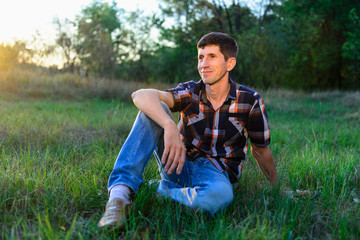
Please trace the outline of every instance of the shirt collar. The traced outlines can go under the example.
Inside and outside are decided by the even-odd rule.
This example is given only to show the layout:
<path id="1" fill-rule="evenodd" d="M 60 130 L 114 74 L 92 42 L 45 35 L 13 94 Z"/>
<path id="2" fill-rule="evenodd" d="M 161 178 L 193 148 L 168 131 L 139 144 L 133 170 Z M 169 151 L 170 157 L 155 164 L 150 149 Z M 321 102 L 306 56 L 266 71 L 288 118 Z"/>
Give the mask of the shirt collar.
<path id="1" fill-rule="evenodd" d="M 227 97 L 224 102 L 224 103 L 228 101 L 230 99 L 236 100 L 236 89 L 235 82 L 230 78 L 229 77 L 230 86 L 230 90 Z M 200 96 L 200 101 L 203 101 L 205 104 L 208 101 L 206 96 L 205 85 L 201 79 Z"/>
<path id="2" fill-rule="evenodd" d="M 230 78 L 229 79 L 230 84 L 231 84 L 229 93 L 227 99 L 224 101 L 228 101 L 226 100 L 231 99 L 236 100 L 237 98 L 236 89 L 236 85 L 234 81 Z"/>

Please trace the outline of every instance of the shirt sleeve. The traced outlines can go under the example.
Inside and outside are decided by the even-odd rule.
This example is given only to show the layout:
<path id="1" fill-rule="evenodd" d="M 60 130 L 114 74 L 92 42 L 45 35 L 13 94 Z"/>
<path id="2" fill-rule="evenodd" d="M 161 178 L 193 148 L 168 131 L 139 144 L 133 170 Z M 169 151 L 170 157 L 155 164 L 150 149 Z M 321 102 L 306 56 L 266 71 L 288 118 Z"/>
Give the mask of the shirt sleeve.
<path id="1" fill-rule="evenodd" d="M 174 101 L 174 105 L 171 109 L 172 112 L 178 112 L 184 110 L 191 102 L 192 98 L 192 94 L 190 89 L 191 87 L 195 82 L 191 81 L 189 82 L 179 84 L 176 88 L 168 89 L 167 91 L 171 93 L 173 95 Z"/>
<path id="2" fill-rule="evenodd" d="M 269 127 L 267 114 L 263 100 L 258 94 L 256 94 L 254 103 L 250 111 L 249 116 L 247 129 L 250 140 L 252 143 L 258 146 L 266 146 L 270 144 L 270 127 Z"/>

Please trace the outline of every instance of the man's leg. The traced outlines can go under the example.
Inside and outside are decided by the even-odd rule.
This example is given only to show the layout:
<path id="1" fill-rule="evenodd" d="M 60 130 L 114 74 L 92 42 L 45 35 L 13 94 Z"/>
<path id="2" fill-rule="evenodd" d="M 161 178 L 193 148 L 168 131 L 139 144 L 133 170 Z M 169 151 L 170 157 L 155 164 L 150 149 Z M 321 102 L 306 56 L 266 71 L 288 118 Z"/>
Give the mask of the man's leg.
<path id="1" fill-rule="evenodd" d="M 113 187 L 117 185 L 122 184 L 130 187 L 134 192 L 138 192 L 139 187 L 143 182 L 143 172 L 159 140 L 163 133 L 163 129 L 157 124 L 143 113 L 139 112 L 132 129 L 121 150 L 114 165 L 113 171 L 110 175 L 108 185 L 108 191 L 110 192 Z"/>
<path id="2" fill-rule="evenodd" d="M 226 172 L 221 172 L 215 168 L 215 167 L 210 161 L 205 158 L 198 158 L 193 161 L 186 161 L 181 175 L 179 176 L 175 173 L 168 175 L 160 168 L 162 180 L 159 181 L 157 192 L 162 196 L 171 199 L 196 210 L 205 210 L 213 215 L 217 212 L 225 209 L 233 200 L 233 187 Z M 155 155 L 159 166 L 161 166 L 160 157 L 162 153 L 158 151 Z"/>
<path id="3" fill-rule="evenodd" d="M 97 225 L 100 227 L 105 227 L 118 225 L 122 225 L 126 218 L 130 201 L 130 191 L 138 192 L 138 190 L 143 181 L 143 172 L 157 144 L 163 133 L 163 129 L 157 124 L 143 113 L 139 112 L 132 129 L 122 148 L 121 149 L 116 161 L 112 172 L 109 178 L 108 189 L 110 195 L 109 200 L 106 206 L 106 210 L 104 215 Z M 162 103 L 164 108 L 166 107 L 169 112 L 170 112 L 165 103 Z"/>

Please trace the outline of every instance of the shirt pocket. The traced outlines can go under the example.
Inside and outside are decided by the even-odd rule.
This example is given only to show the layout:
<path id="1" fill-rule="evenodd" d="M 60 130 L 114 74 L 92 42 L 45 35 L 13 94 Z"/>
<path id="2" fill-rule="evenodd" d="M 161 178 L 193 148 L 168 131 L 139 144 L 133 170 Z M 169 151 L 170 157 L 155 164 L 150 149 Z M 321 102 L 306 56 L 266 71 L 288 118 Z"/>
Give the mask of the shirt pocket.
<path id="1" fill-rule="evenodd" d="M 185 128 L 187 132 L 187 134 L 189 134 L 193 137 L 200 140 L 204 140 L 203 139 L 207 125 L 207 120 L 205 114 L 201 111 L 200 111 L 198 107 L 193 105 L 188 108 L 184 112 L 184 113 L 186 120 Z"/>
<path id="2" fill-rule="evenodd" d="M 235 117 L 229 117 L 229 123 L 231 123 L 239 133 L 242 133 L 243 130 L 245 125 L 244 126 L 243 120 L 242 122 L 239 118 Z"/>
<path id="3" fill-rule="evenodd" d="M 225 131 L 226 133 L 224 146 L 228 146 L 232 145 L 237 141 L 244 135 L 244 131 L 245 125 L 243 121 L 241 121 L 241 118 L 235 117 L 229 117 L 227 122 L 226 124 Z"/>
<path id="4" fill-rule="evenodd" d="M 202 121 L 206 119 L 204 118 L 206 118 L 204 113 L 200 111 L 199 112 L 198 114 L 194 113 L 191 113 L 191 111 L 187 117 L 188 121 L 187 126 L 194 125 L 198 125 L 197 123 L 201 122 Z"/>

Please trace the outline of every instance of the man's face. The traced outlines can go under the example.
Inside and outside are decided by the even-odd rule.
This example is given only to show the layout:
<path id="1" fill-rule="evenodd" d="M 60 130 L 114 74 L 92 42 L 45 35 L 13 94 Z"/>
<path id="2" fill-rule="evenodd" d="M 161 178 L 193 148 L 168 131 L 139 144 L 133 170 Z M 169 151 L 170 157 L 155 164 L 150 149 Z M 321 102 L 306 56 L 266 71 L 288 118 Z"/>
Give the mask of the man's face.
<path id="1" fill-rule="evenodd" d="M 201 77 L 204 83 L 211 85 L 218 82 L 224 78 L 228 79 L 228 73 L 234 66 L 229 59 L 236 60 L 233 58 L 229 58 L 226 62 L 224 55 L 220 51 L 220 47 L 217 45 L 208 45 L 203 48 L 198 48 L 198 70 Z"/>

